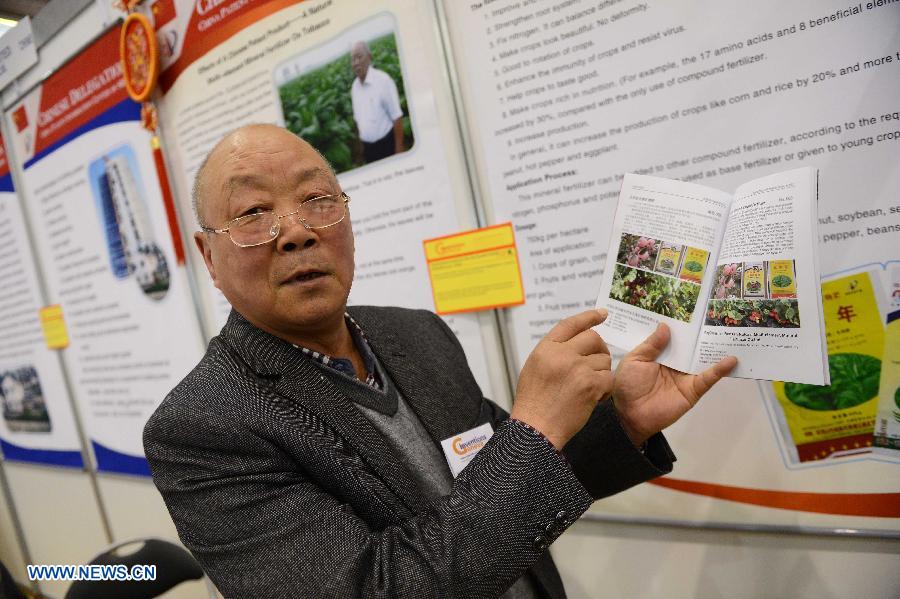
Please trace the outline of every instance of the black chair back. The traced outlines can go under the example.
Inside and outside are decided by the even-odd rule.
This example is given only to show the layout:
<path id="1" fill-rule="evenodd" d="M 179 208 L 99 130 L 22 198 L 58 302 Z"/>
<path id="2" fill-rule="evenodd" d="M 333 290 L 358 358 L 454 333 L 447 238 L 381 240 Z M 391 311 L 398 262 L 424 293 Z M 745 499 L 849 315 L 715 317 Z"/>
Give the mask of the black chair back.
<path id="1" fill-rule="evenodd" d="M 188 551 L 173 543 L 159 539 L 146 539 L 118 544 L 101 554 L 91 561 L 89 565 L 125 566 L 129 572 L 134 565 L 156 565 L 156 579 L 149 581 L 121 581 L 117 580 L 97 581 L 75 581 L 67 591 L 65 599 L 148 599 L 158 596 L 184 581 L 201 579 L 204 575 L 203 570 Z M 142 544 L 137 550 L 121 555 L 119 549 L 137 543 Z"/>
<path id="2" fill-rule="evenodd" d="M 11 574 L 4 564 L 0 560 L 0 598 L 5 599 L 25 599 L 25 597 L 16 584 Z"/>

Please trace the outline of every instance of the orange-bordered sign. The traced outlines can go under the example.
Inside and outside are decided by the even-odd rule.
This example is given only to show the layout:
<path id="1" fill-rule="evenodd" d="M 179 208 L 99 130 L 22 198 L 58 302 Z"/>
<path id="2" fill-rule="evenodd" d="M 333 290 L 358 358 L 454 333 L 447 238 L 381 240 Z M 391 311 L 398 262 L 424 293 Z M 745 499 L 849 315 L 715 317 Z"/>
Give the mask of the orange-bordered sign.
<path id="1" fill-rule="evenodd" d="M 157 42 L 152 25 L 147 17 L 138 13 L 131 13 L 125 20 L 122 26 L 120 40 L 120 57 L 126 88 L 129 95 L 135 102 L 144 102 L 149 98 L 155 86 L 159 72 L 158 51 Z"/>

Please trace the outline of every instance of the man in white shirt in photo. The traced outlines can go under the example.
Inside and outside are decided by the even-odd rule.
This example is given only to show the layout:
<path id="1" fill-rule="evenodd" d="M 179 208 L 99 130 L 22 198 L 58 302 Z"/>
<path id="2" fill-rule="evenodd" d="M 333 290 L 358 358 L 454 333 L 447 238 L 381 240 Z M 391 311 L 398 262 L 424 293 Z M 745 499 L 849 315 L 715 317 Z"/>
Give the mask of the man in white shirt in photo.
<path id="1" fill-rule="evenodd" d="M 351 87 L 351 95 L 353 112 L 366 163 L 370 163 L 404 151 L 403 113 L 396 84 L 387 73 L 371 66 L 371 52 L 366 42 L 360 41 L 353 44 L 351 51 L 351 68 L 356 76 Z"/>

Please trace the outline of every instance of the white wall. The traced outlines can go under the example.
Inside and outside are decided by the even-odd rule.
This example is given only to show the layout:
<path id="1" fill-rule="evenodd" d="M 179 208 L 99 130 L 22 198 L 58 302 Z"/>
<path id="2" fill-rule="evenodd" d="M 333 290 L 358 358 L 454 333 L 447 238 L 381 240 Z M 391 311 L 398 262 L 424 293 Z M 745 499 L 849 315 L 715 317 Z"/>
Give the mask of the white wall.
<path id="1" fill-rule="evenodd" d="M 98 485 L 101 497 L 115 542 L 121 542 L 131 539 L 154 537 L 180 544 L 175 527 L 169 515 L 162 498 L 150 480 L 104 474 L 98 476 Z M 203 581 L 191 581 L 182 584 L 163 596 L 170 599 L 196 599 L 209 597 L 206 585 Z"/>
<path id="2" fill-rule="evenodd" d="M 777 534 L 717 531 L 641 525 L 579 521 L 551 546 L 554 558 L 562 574 L 570 599 L 662 597 L 669 599 L 691 598 L 714 599 L 884 599 L 900 597 L 900 541 Z"/>
<path id="3" fill-rule="evenodd" d="M 0 559 L 14 575 L 19 576 L 19 572 L 24 572 L 26 559 L 22 547 L 20 546 L 13 518 L 14 518 L 12 508 L 7 499 L 6 493 L 0 488 Z"/>
<path id="4" fill-rule="evenodd" d="M 7 462 L 4 466 L 16 513 L 23 530 L 31 559 L 38 564 L 81 564 L 89 562 L 99 550 L 108 545 L 100 512 L 89 476 L 85 472 Z M 70 583 L 64 582 L 41 582 L 39 586 L 42 592 L 55 596 L 62 596 Z M 26 581 L 25 572 L 21 569 L 13 574 Z"/>

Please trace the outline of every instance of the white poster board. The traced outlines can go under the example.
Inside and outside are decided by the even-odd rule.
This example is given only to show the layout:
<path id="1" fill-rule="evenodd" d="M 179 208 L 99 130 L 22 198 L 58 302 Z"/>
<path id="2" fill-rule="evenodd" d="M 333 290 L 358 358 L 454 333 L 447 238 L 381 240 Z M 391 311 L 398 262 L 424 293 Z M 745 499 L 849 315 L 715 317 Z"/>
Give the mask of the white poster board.
<path id="1" fill-rule="evenodd" d="M 61 304 L 72 344 L 62 352 L 98 471 L 150 475 L 142 447 L 142 425 L 167 393 L 199 361 L 203 343 L 189 292 L 185 267 L 177 257 L 173 241 L 179 234 L 167 217 L 151 146 L 151 135 L 141 124 L 140 106 L 126 96 L 118 58 L 118 28 L 109 30 L 11 107 L 7 114 L 13 135 L 10 141 L 23 174 L 23 196 L 30 221 L 40 228 L 34 240 L 46 279 L 50 303 Z"/>
<path id="2" fill-rule="evenodd" d="M 75 468 L 84 468 L 80 444 L 69 397 L 59 360 L 55 351 L 48 349 L 39 320 L 39 309 L 43 306 L 36 267 L 18 197 L 15 192 L 4 144 L 0 137 L 0 281 L 4 282 L 0 288 L 0 384 L 0 448 L 4 459 L 17 461 Z"/>
<path id="3" fill-rule="evenodd" d="M 435 19 L 429 4 L 411 1 L 335 2 L 328 0 L 250 4 L 234 3 L 206 10 L 206 4 L 185 0 L 175 2 L 173 11 L 155 15 L 162 58 L 160 120 L 181 215 L 194 231 L 190 192 L 196 171 L 215 143 L 231 130 L 250 122 L 281 124 L 311 142 L 334 167 L 343 190 L 351 196 L 350 211 L 356 243 L 356 271 L 349 303 L 434 309 L 422 241 L 476 225 L 458 151 L 455 126 L 449 94 L 435 93 L 445 87 L 446 68 L 431 32 Z M 368 118 L 353 111 L 354 74 L 350 62 L 350 48 L 359 41 L 368 43 L 381 85 L 395 88 L 402 120 L 404 132 L 403 149 L 397 153 L 391 137 L 389 156 L 367 160 L 355 120 Z M 446 319 L 465 347 L 471 368 L 486 395 L 503 398 L 505 390 L 493 383 L 488 369 L 486 351 L 477 315 L 458 315 Z M 200 259 L 192 261 L 208 332 L 213 335 L 224 324 L 231 306 L 213 285 Z M 388 102 L 368 95 L 357 102 Z M 394 119 L 393 108 L 383 108 Z"/>
<path id="4" fill-rule="evenodd" d="M 900 260 L 898 190 L 900 186 L 900 119 L 896 100 L 900 95 L 900 4 L 874 2 L 850 5 L 839 2 L 651 2 L 641 3 L 552 1 L 533 3 L 499 0 L 495 2 L 444 2 L 481 186 L 492 222 L 512 221 L 517 231 L 527 302 L 508 312 L 513 348 L 520 367 L 535 344 L 557 320 L 595 305 L 621 179 L 626 171 L 696 181 L 731 192 L 743 181 L 805 165 L 819 168 L 819 231 L 822 274 L 833 276 L 873 270 L 878 279 L 890 262 Z M 672 477 L 659 481 L 681 492 L 645 485 L 597 504 L 597 512 L 686 520 L 886 529 L 900 529 L 900 477 L 896 466 L 879 462 L 869 455 L 838 459 L 840 445 L 824 461 L 800 463 L 785 449 L 784 427 L 770 405 L 771 386 L 730 379 L 717 387 L 696 411 L 666 433 L 681 458 Z"/>

